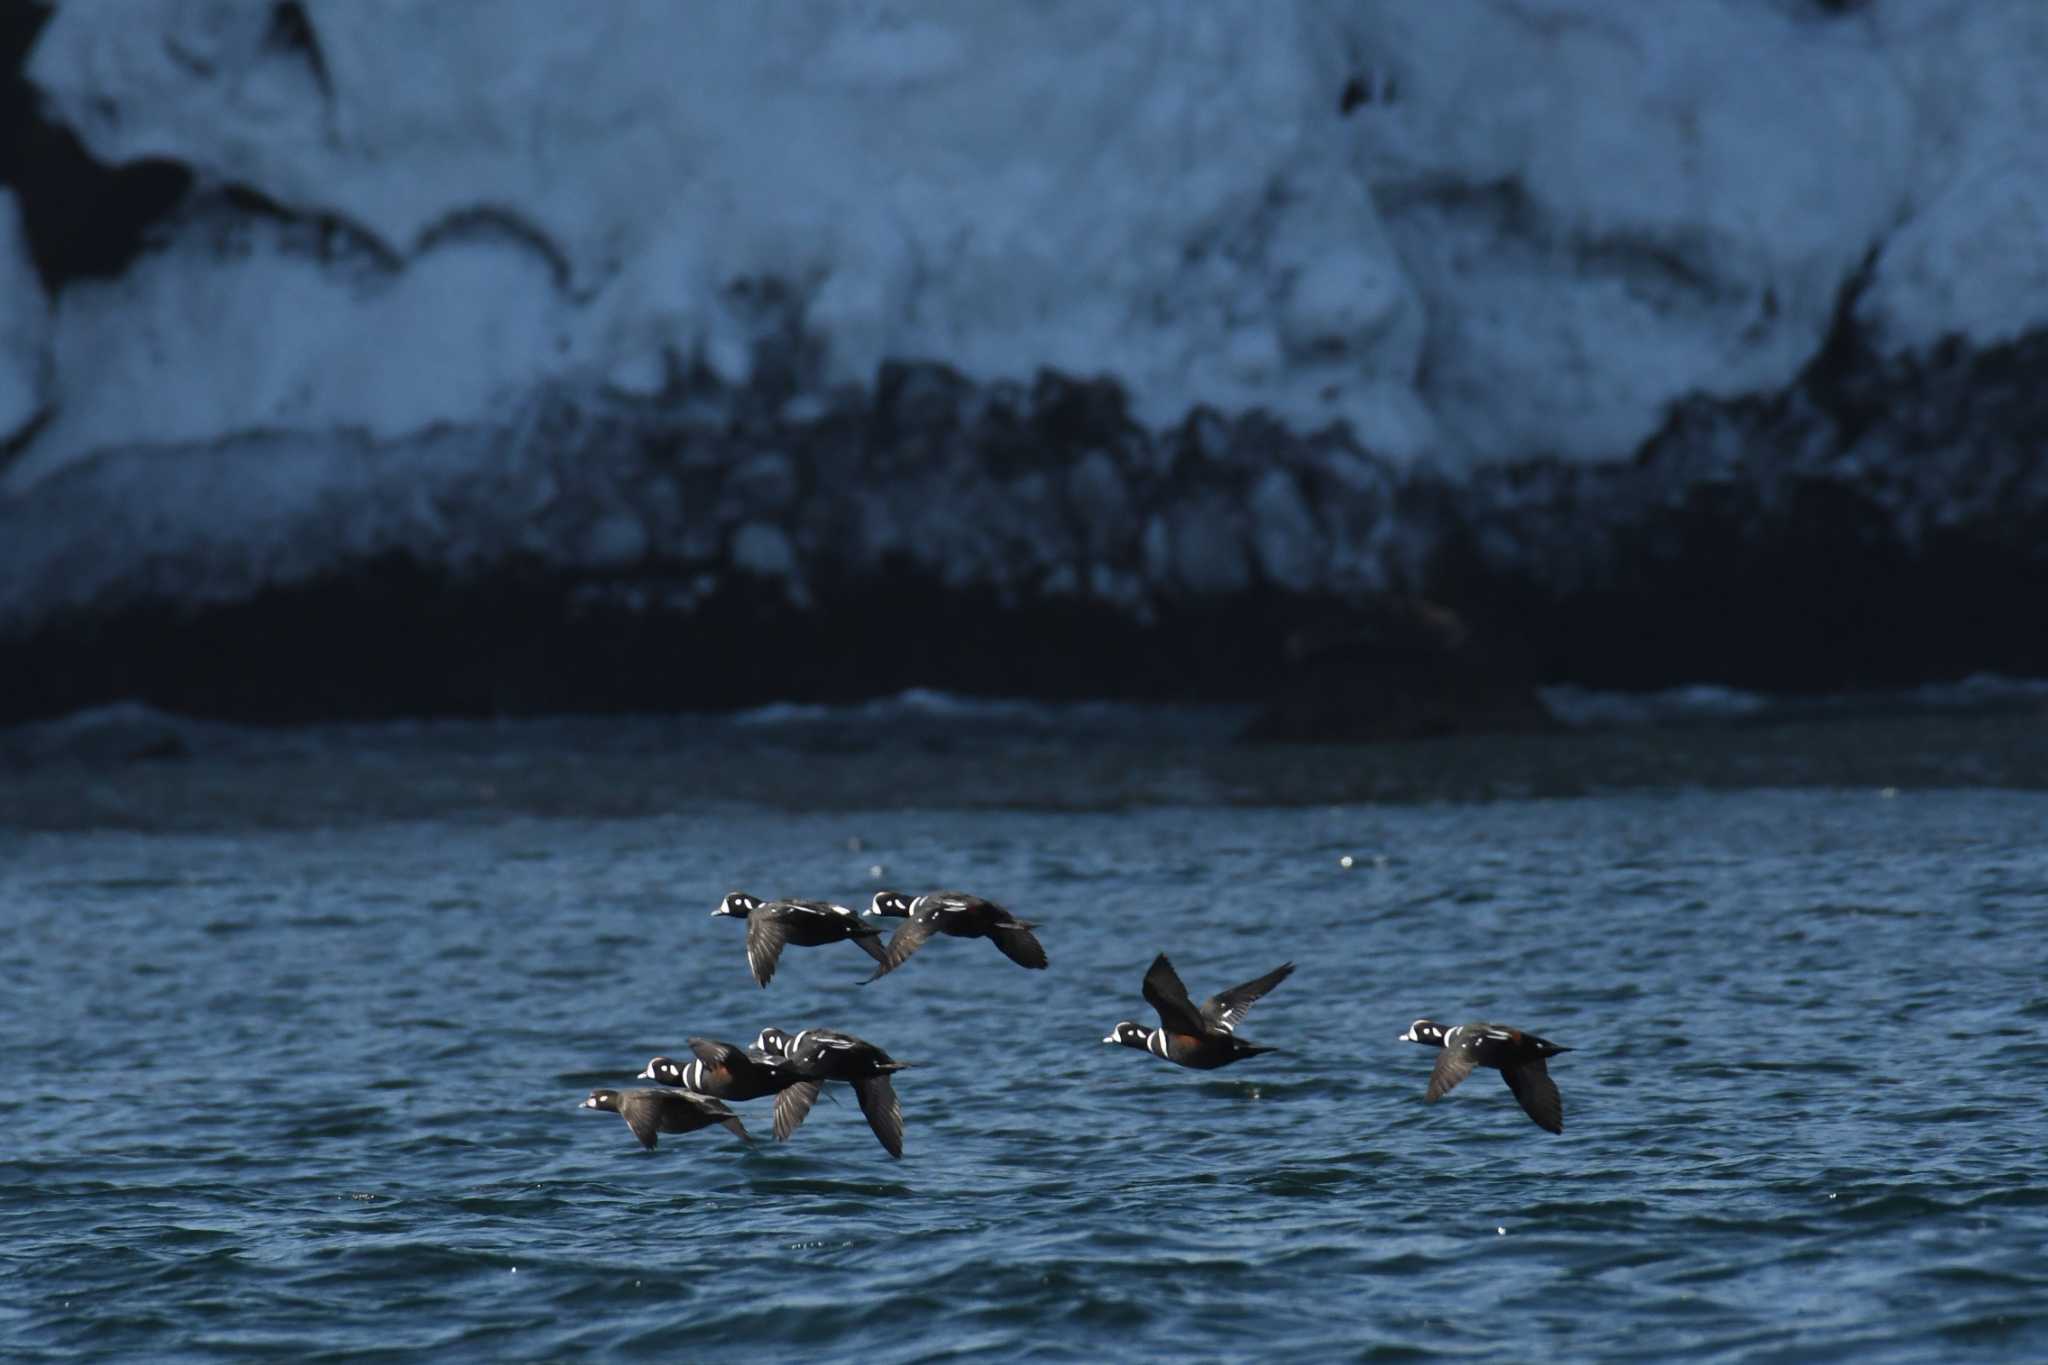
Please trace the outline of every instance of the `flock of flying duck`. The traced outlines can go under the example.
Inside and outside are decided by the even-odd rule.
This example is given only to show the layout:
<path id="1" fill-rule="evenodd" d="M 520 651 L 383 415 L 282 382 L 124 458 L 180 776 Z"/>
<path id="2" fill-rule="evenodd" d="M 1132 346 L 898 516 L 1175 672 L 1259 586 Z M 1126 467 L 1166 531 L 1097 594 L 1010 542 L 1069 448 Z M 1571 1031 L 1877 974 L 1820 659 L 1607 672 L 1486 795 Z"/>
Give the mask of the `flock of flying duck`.
<path id="1" fill-rule="evenodd" d="M 749 1143 L 752 1138 L 726 1103 L 773 1096 L 772 1134 L 785 1141 L 805 1119 L 826 1081 L 849 1082 L 874 1135 L 893 1158 L 902 1156 L 903 1119 L 890 1076 L 908 1066 L 863 1039 L 831 1029 L 806 1029 L 793 1035 L 768 1027 L 747 1048 L 712 1038 L 690 1037 L 691 1062 L 655 1056 L 637 1078 L 657 1082 L 655 1089 L 594 1089 L 580 1107 L 619 1113 L 645 1148 L 655 1148 L 659 1133 L 686 1133 L 719 1124 Z M 784 948 L 852 941 L 877 963 L 866 983 L 896 970 L 934 935 L 990 939 L 1007 958 L 1028 969 L 1045 969 L 1048 960 L 1029 923 L 993 902 L 958 891 L 934 891 L 912 898 L 887 889 L 876 893 L 864 915 L 825 900 L 761 900 L 738 890 L 727 895 L 711 914 L 745 921 L 747 963 L 758 986 L 767 987 Z M 1254 1004 L 1295 970 L 1291 962 L 1195 1004 L 1166 955 L 1160 952 L 1145 974 L 1140 991 L 1161 1020 L 1158 1028 L 1120 1021 L 1102 1041 L 1134 1048 L 1184 1067 L 1208 1071 L 1273 1049 L 1237 1037 L 1236 1029 Z M 1550 1133 L 1562 1133 L 1562 1100 L 1546 1069 L 1547 1058 L 1571 1050 L 1520 1030 L 1481 1022 L 1447 1028 L 1426 1018 L 1417 1020 L 1397 1039 L 1439 1049 L 1424 1097 L 1434 1103 L 1479 1066 L 1498 1069 L 1528 1117 Z M 871 916 L 903 920 L 886 943 Z"/>

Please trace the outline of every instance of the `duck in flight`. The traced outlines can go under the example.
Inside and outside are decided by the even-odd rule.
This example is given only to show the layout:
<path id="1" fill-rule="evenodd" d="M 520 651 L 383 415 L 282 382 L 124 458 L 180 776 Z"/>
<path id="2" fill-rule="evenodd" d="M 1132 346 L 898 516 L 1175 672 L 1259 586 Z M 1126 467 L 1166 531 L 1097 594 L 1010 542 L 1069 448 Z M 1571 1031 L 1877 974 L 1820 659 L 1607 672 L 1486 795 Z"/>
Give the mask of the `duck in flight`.
<path id="1" fill-rule="evenodd" d="M 848 908 L 830 902 L 807 900 L 763 901 L 742 891 L 728 893 L 711 916 L 739 918 L 747 924 L 746 952 L 750 971 L 759 986 L 768 985 L 785 944 L 816 946 L 851 939 L 879 964 L 887 961 L 881 931 Z"/>
<path id="2" fill-rule="evenodd" d="M 1102 1041 L 1147 1051 L 1157 1057 L 1194 1069 L 1214 1069 L 1253 1055 L 1278 1050 L 1241 1039 L 1234 1032 L 1253 1004 L 1292 973 L 1294 966 L 1290 961 L 1261 976 L 1208 998 L 1198 1010 L 1164 952 L 1157 956 L 1144 977 L 1141 992 L 1160 1017 L 1160 1028 L 1147 1028 L 1130 1021 L 1120 1021 Z"/>
<path id="3" fill-rule="evenodd" d="M 696 1059 L 686 1063 L 664 1056 L 653 1057 L 638 1078 L 727 1101 L 743 1101 L 775 1094 L 798 1082 L 802 1077 L 782 1064 L 782 1058 L 770 1055 L 758 1048 L 748 1050 L 718 1039 L 691 1037 L 685 1041 Z"/>
<path id="4" fill-rule="evenodd" d="M 753 1141 L 737 1117 L 718 1100 L 678 1090 L 660 1089 L 615 1090 L 596 1089 L 581 1103 L 580 1108 L 619 1113 L 645 1149 L 655 1149 L 659 1132 L 689 1133 L 718 1123 L 749 1144 Z"/>
<path id="5" fill-rule="evenodd" d="M 933 935 L 990 939 L 1005 956 L 1027 969 L 1041 970 L 1047 967 L 1046 953 L 1032 932 L 1038 925 L 1015 918 L 1007 909 L 991 901 L 960 891 L 933 891 L 912 898 L 895 891 L 877 891 L 865 915 L 898 918 L 905 920 L 891 938 L 879 967 L 865 980 L 872 981 L 899 967 Z"/>
<path id="6" fill-rule="evenodd" d="M 1532 1121 L 1552 1134 L 1563 1132 L 1561 1095 L 1547 1071 L 1547 1058 L 1572 1049 L 1514 1028 L 1478 1022 L 1448 1028 L 1426 1018 L 1417 1020 L 1397 1039 L 1440 1049 L 1424 1096 L 1425 1102 L 1435 1102 L 1456 1087 L 1477 1065 L 1500 1069 L 1506 1083 Z"/>
<path id="7" fill-rule="evenodd" d="M 764 1030 L 756 1044 L 764 1054 L 777 1058 L 800 1079 L 776 1094 L 772 1126 L 777 1141 L 786 1140 L 805 1119 L 826 1080 L 848 1081 L 853 1087 L 862 1111 L 879 1142 L 892 1157 L 902 1157 L 903 1117 L 890 1076 L 913 1064 L 896 1061 L 878 1047 L 852 1035 L 825 1029 L 805 1029 L 792 1036 L 775 1029 Z"/>

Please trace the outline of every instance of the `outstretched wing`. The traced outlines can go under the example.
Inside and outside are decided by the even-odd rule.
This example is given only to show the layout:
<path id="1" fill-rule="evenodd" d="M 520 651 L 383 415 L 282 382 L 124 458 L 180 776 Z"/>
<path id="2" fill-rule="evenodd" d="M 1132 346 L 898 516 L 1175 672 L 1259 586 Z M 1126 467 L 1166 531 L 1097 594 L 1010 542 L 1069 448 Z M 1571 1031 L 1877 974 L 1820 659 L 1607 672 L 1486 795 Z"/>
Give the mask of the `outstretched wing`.
<path id="1" fill-rule="evenodd" d="M 770 981 L 787 938 L 787 927 L 778 919 L 757 913 L 749 915 L 746 946 L 749 965 L 753 976 L 759 986 L 765 987 Z"/>
<path id="2" fill-rule="evenodd" d="M 990 938 L 1004 955 L 1021 966 L 1031 969 L 1046 969 L 1047 961 L 1045 951 L 1031 931 L 1032 926 L 1018 922 L 994 927 L 990 932 Z"/>
<path id="3" fill-rule="evenodd" d="M 1446 1048 L 1438 1054 L 1425 1094 L 1425 1102 L 1434 1102 L 1454 1088 L 1474 1069 L 1475 1061 L 1471 1054 L 1464 1049 Z"/>
<path id="4" fill-rule="evenodd" d="M 1549 1077 L 1544 1060 L 1539 1057 L 1512 1068 L 1503 1069 L 1504 1079 L 1524 1110 L 1537 1125 L 1552 1133 L 1562 1134 L 1562 1103 L 1560 1094 L 1553 1080 Z"/>
<path id="5" fill-rule="evenodd" d="M 1198 1037 L 1208 1031 L 1201 1015 L 1195 1008 L 1185 987 L 1163 951 L 1157 956 L 1145 975 L 1142 985 L 1142 995 L 1157 1012 L 1169 1032 Z"/>
<path id="6" fill-rule="evenodd" d="M 903 1125 L 901 1109 L 888 1074 L 882 1074 L 853 1082 L 861 1109 L 876 1137 L 892 1157 L 900 1158 L 902 1154 Z"/>
<path id="7" fill-rule="evenodd" d="M 881 932 L 863 925 L 852 933 L 852 941 L 878 963 L 884 972 L 888 969 L 888 950 Z"/>
<path id="8" fill-rule="evenodd" d="M 619 1110 L 632 1131 L 644 1148 L 653 1149 L 657 1146 L 660 1114 L 656 1104 L 647 1095 L 635 1093 L 622 1096 Z"/>
<path id="9" fill-rule="evenodd" d="M 746 1130 L 738 1117 L 729 1114 L 724 1118 L 719 1120 L 720 1124 L 749 1145 L 753 1145 L 754 1140 Z"/>
<path id="10" fill-rule="evenodd" d="M 876 971 L 866 981 L 873 981 L 900 966 L 929 939 L 933 931 L 933 921 L 928 917 L 914 915 L 903 922 L 892 937 Z"/>
<path id="11" fill-rule="evenodd" d="M 801 1125 L 817 1098 L 822 1082 L 814 1080 L 798 1081 L 777 1093 L 773 1108 L 772 1131 L 777 1141 L 785 1141 Z"/>
<path id="12" fill-rule="evenodd" d="M 1200 1013 L 1204 1021 L 1213 1029 L 1228 1033 L 1233 1031 L 1257 1001 L 1292 973 L 1295 964 L 1288 962 L 1257 978 L 1229 989 L 1211 997 L 1203 1003 Z"/>
<path id="13" fill-rule="evenodd" d="M 699 1037 L 690 1037 L 685 1040 L 692 1053 L 710 1068 L 725 1068 L 746 1059 L 745 1051 L 735 1045 L 722 1040 Z"/>

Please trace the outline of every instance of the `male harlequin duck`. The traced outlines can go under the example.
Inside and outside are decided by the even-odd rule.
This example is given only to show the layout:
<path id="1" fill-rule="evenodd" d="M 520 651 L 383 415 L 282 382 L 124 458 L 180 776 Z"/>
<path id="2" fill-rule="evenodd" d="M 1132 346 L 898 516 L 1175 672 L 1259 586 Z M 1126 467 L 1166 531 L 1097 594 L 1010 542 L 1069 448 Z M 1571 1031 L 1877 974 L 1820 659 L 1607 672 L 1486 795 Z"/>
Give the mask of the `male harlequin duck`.
<path id="1" fill-rule="evenodd" d="M 719 1123 L 747 1143 L 754 1141 L 736 1116 L 717 1100 L 679 1090 L 645 1089 L 622 1091 L 596 1088 L 578 1107 L 620 1113 L 645 1149 L 654 1149 L 658 1132 L 687 1133 Z"/>
<path id="2" fill-rule="evenodd" d="M 966 938 L 989 938 L 1009 960 L 1029 969 L 1044 969 L 1047 965 L 1046 953 L 1031 931 L 1038 925 L 1017 919 L 1001 906 L 980 897 L 957 891 L 933 891 L 912 899 L 894 891 L 877 892 L 866 915 L 906 919 L 891 938 L 883 962 L 867 980 L 872 981 L 900 966 L 935 933 Z"/>
<path id="3" fill-rule="evenodd" d="M 1198 1069 L 1214 1069 L 1251 1055 L 1278 1050 L 1241 1040 L 1233 1032 L 1255 1002 L 1295 970 L 1291 962 L 1206 1000 L 1197 1011 L 1165 953 L 1159 954 L 1143 978 L 1142 993 L 1161 1018 L 1162 1028 L 1148 1029 L 1128 1021 L 1119 1022 L 1103 1042 L 1140 1049 L 1183 1066 Z"/>
<path id="4" fill-rule="evenodd" d="M 771 978 L 784 945 L 816 946 L 851 939 L 880 964 L 888 961 L 880 930 L 866 923 L 849 908 L 824 901 L 782 900 L 767 902 L 737 890 L 725 896 L 712 916 L 741 918 L 748 924 L 746 948 L 750 969 L 758 985 L 765 987 Z"/>
<path id="5" fill-rule="evenodd" d="M 659 1085 L 678 1087 L 726 1101 L 741 1101 L 772 1095 L 798 1082 L 802 1078 L 761 1049 L 745 1050 L 722 1040 L 693 1037 L 686 1040 L 696 1059 L 685 1064 L 664 1056 L 654 1057 L 636 1079 L 655 1080 Z"/>
<path id="6" fill-rule="evenodd" d="M 1478 1022 L 1447 1028 L 1426 1018 L 1416 1020 L 1399 1039 L 1441 1049 L 1423 1098 L 1432 1103 L 1457 1086 L 1478 1064 L 1499 1069 L 1526 1113 L 1537 1125 L 1555 1134 L 1563 1132 L 1561 1094 L 1547 1072 L 1546 1058 L 1572 1049 L 1513 1028 Z"/>
<path id="7" fill-rule="evenodd" d="M 772 1056 L 779 1051 L 786 1066 L 803 1078 L 776 1095 L 772 1129 L 777 1140 L 786 1140 L 804 1120 L 826 1080 L 846 1081 L 853 1084 L 861 1109 L 879 1142 L 892 1157 L 901 1158 L 903 1127 L 901 1110 L 889 1075 L 913 1064 L 895 1061 L 877 1047 L 851 1035 L 824 1029 L 805 1029 L 793 1036 L 772 1029 L 763 1031 L 758 1045 Z"/>

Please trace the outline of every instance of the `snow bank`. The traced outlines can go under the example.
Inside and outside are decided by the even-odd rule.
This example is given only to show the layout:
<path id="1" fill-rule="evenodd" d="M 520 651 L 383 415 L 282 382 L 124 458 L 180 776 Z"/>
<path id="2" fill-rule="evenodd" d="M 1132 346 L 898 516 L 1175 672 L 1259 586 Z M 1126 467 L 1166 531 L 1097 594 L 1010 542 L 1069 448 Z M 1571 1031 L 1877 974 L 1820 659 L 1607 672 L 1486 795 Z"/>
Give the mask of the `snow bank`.
<path id="1" fill-rule="evenodd" d="M 1377 452 L 1452 468 L 1545 452 L 1597 460 L 1631 453 L 1677 397 L 1781 388 L 1816 349 L 1844 282 L 1879 249 L 1865 314 L 1895 348 L 2013 336 L 2048 317 L 2039 69 L 2048 61 L 2048 11 L 2025 0 L 1829 8 L 1794 0 L 1702 0 L 1682 7 L 1529 0 L 1423 7 L 1401 1 L 961 7 L 942 3 L 720 7 L 321 0 L 285 5 L 188 2 L 59 9 L 32 54 L 30 73 L 52 110 L 108 162 L 167 157 L 275 208 L 194 213 L 121 280 L 67 288 L 56 301 L 48 392 L 56 417 L 4 476 L 15 493 L 99 448 L 281 428 L 397 434 L 490 415 L 544 381 L 654 394 L 696 368 L 744 383 L 775 337 L 805 337 L 805 387 L 869 383 L 884 358 L 938 358 L 979 379 L 1023 378 L 1042 367 L 1118 376 L 1147 423 L 1174 422 L 1196 404 L 1269 410 L 1302 429 L 1342 418 Z"/>
<path id="2" fill-rule="evenodd" d="M 0 628 L 17 633 L 141 602 L 229 603 L 389 557 L 461 574 L 516 561 L 684 614 L 767 587 L 799 612 L 900 570 L 1001 609 L 1072 603 L 1135 620 L 1192 602 L 1347 601 L 1420 590 L 1449 543 L 1490 589 L 1565 593 L 1637 580 L 1666 510 L 1713 484 L 1739 527 L 1680 528 L 1717 548 L 1771 528 L 1778 473 L 1884 494 L 1868 511 L 1915 553 L 1945 511 L 1978 525 L 1979 466 L 2026 474 L 2038 453 L 1968 423 L 2035 421 L 2025 369 L 2048 325 L 2047 6 L 2023 0 L 1824 5 L 1803 0 L 1696 0 L 1662 7 L 1589 0 L 1312 0 L 811 4 L 142 0 L 57 9 L 28 60 L 45 109 L 109 164 L 161 157 L 192 172 L 194 193 L 121 274 L 39 288 L 10 196 L 0 202 Z M 1847 298 L 1864 330 L 1862 387 L 1801 382 Z M 1972 405 L 1980 352 L 2006 406 Z"/>

